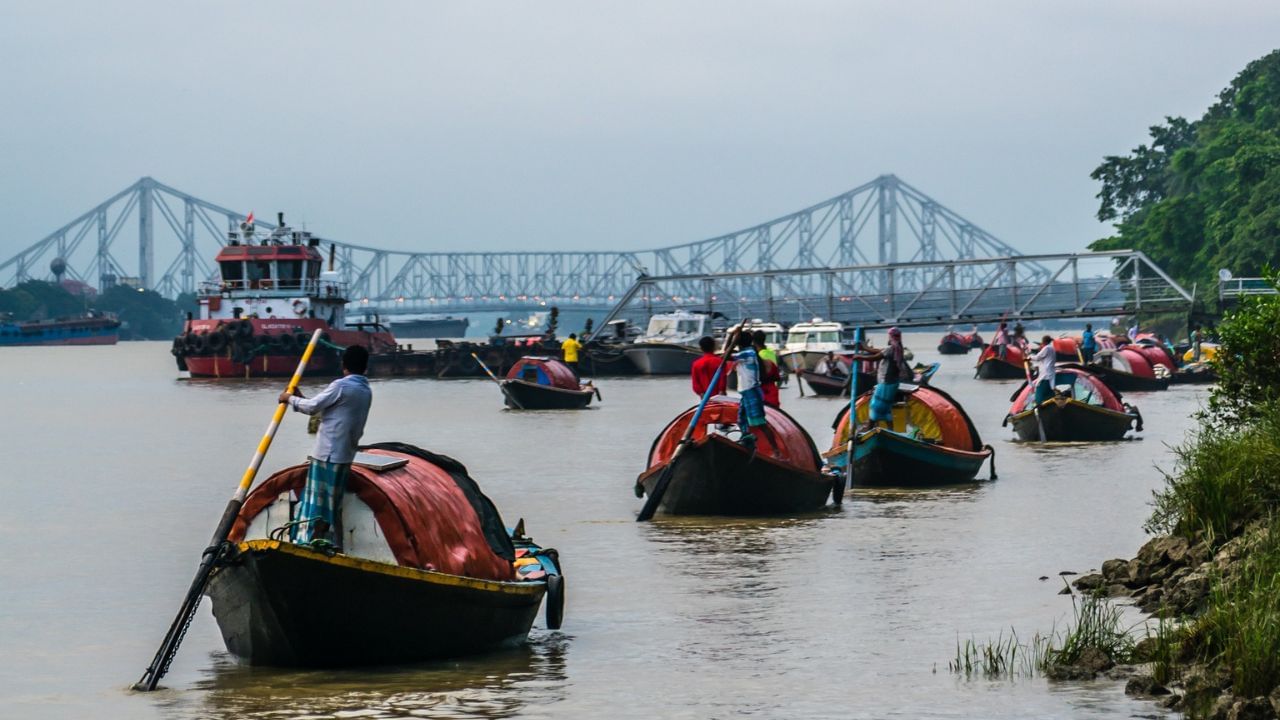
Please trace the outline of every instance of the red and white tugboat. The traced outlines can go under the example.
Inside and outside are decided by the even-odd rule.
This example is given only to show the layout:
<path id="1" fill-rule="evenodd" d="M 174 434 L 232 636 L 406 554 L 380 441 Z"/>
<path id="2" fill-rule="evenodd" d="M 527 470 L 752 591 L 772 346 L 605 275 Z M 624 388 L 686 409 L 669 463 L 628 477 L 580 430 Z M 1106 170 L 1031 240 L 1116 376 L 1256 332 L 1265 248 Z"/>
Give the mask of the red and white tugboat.
<path id="1" fill-rule="evenodd" d="M 307 369 L 310 375 L 339 375 L 341 350 L 350 345 L 365 345 L 372 355 L 396 350 L 396 338 L 378 323 L 358 323 L 349 329 L 346 322 L 347 288 L 333 268 L 332 250 L 327 271 L 318 247 L 320 241 L 310 233 L 286 227 L 281 212 L 278 227 L 259 241 L 251 217 L 236 230 L 229 233 L 228 244 L 216 255 L 221 281 L 203 284 L 198 295 L 199 317 L 188 320 L 186 332 L 174 339 L 172 351 L 180 369 L 189 371 L 192 377 L 290 377 L 312 333 L 318 328 L 325 331 Z"/>

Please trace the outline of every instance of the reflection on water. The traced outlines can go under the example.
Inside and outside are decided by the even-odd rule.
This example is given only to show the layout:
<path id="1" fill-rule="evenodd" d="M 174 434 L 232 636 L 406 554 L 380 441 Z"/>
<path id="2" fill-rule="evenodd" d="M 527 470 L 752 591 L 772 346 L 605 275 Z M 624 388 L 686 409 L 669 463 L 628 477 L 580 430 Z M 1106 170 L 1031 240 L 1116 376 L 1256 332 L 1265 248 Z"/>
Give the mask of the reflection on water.
<path id="1" fill-rule="evenodd" d="M 564 699 L 566 672 L 566 656 L 572 638 L 558 631 L 533 635 L 527 645 L 459 660 L 404 667 L 338 671 L 302 671 L 246 666 L 225 653 L 213 653 L 205 677 L 193 686 L 202 692 L 199 702 L 190 704 L 190 698 L 162 703 L 163 715 L 176 720 L 189 718 L 287 720 L 338 718 L 396 718 L 413 717 L 487 719 L 517 717 L 529 704 L 546 708 Z"/>

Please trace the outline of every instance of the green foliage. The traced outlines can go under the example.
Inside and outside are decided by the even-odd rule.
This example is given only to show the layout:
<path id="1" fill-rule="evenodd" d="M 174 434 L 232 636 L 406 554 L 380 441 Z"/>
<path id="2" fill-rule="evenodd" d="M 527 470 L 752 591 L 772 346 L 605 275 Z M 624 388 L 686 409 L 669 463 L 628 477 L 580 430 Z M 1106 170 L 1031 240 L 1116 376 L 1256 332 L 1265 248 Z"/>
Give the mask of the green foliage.
<path id="1" fill-rule="evenodd" d="M 79 315 L 87 309 L 83 299 L 69 293 L 59 285 L 37 280 L 28 280 L 9 290 L 0 289 L 0 312 L 10 314 L 19 321 L 52 319 L 58 317 Z"/>
<path id="2" fill-rule="evenodd" d="M 1196 122 L 1174 117 L 1150 129 L 1152 144 L 1139 146 L 1126 156 L 1108 156 L 1091 176 L 1101 182 L 1099 220 L 1116 220 L 1116 234 L 1091 244 L 1094 250 L 1140 249 L 1178 280 L 1212 288 L 1218 268 L 1227 268 L 1238 275 L 1255 275 L 1280 257 L 1280 50 L 1249 64 L 1220 94 L 1217 102 Z"/>
<path id="3" fill-rule="evenodd" d="M 1218 327 L 1220 346 L 1216 365 L 1219 381 L 1211 396 L 1207 418 L 1212 428 L 1232 428 L 1268 414 L 1275 415 L 1276 405 L 1280 403 L 1280 296 L 1261 295 L 1244 298 L 1237 309 L 1228 313 Z M 1269 281 L 1280 290 L 1280 280 L 1273 276 Z"/>
<path id="4" fill-rule="evenodd" d="M 103 292 L 93 304 L 96 309 L 115 313 L 122 323 L 121 339 L 168 339 L 181 332 L 184 316 L 175 302 L 167 299 L 153 291 L 141 291 L 127 286 L 117 285 Z"/>

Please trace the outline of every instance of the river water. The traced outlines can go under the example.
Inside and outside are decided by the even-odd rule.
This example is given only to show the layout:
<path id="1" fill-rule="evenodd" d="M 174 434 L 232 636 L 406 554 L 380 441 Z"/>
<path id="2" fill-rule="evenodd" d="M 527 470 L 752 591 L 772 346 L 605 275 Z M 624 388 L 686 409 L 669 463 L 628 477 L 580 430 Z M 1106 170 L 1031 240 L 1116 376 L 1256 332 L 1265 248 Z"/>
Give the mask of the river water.
<path id="1" fill-rule="evenodd" d="M 540 616 L 527 647 L 448 662 L 371 671 L 303 672 L 241 667 L 225 652 L 206 601 L 160 692 L 140 695 L 127 691 L 149 661 L 188 583 L 201 550 L 267 423 L 283 381 L 195 381 L 180 379 L 164 343 L 126 343 L 112 348 L 7 348 L 0 355 L 4 474 L 0 475 L 0 718 L 351 718 L 355 717 L 764 718 L 1110 718 L 1159 716 L 1156 706 L 1127 699 L 1116 681 L 1058 684 L 1036 679 L 964 680 L 947 671 L 958 640 L 987 640 L 1014 630 L 1023 638 L 1064 625 L 1072 610 L 1059 571 L 1085 572 L 1107 558 L 1132 555 L 1142 542 L 1148 502 L 1206 391 L 1182 385 L 1163 393 L 1128 395 L 1148 419 L 1143 439 L 1121 443 L 1040 447 L 1017 444 L 1001 424 L 1014 383 L 973 380 L 973 356 L 945 358 L 934 384 L 951 392 L 968 410 L 984 439 L 996 448 L 999 480 L 953 490 L 855 492 L 841 507 L 800 518 L 763 520 L 679 519 L 633 522 L 641 503 L 630 490 L 655 434 L 694 399 L 684 378 L 602 378 L 603 402 L 588 412 L 506 412 L 492 382 L 377 379 L 366 441 L 403 440 L 458 457 L 512 524 L 522 516 L 533 538 L 562 552 L 569 596 L 563 630 L 547 631 Z M 798 397 L 794 385 L 783 390 L 784 407 L 826 448 L 839 400 Z M 303 460 L 311 444 L 301 415 L 288 416 L 263 467 L 266 472 Z M 920 360 L 930 362 L 936 333 L 908 337 Z"/>

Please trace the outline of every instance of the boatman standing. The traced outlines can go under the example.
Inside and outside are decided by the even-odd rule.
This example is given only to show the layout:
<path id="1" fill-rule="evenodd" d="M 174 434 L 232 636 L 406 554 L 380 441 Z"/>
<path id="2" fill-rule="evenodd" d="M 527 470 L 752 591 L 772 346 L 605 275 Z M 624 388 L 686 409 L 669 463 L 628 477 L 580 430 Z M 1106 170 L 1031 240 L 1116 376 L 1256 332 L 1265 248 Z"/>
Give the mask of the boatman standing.
<path id="1" fill-rule="evenodd" d="M 736 339 L 739 351 L 735 356 L 739 396 L 740 394 L 738 420 L 741 432 L 740 444 L 751 448 L 755 447 L 756 438 L 752 430 L 758 427 L 774 449 L 777 443 L 768 425 L 761 383 L 762 371 L 760 359 L 754 347 L 752 334 L 748 332 L 741 332 Z"/>
<path id="2" fill-rule="evenodd" d="M 579 357 L 579 353 L 582 347 L 581 343 L 577 339 L 575 333 L 571 333 L 567 339 L 563 341 L 561 347 L 563 353 L 565 365 L 568 365 L 576 377 L 580 377 L 578 367 Z"/>
<path id="3" fill-rule="evenodd" d="M 761 390 L 764 402 L 767 406 L 780 408 L 780 398 L 779 385 L 781 377 L 775 354 L 766 345 L 766 337 L 763 331 L 757 330 L 752 333 L 753 346 L 760 361 L 761 377 Z"/>
<path id="4" fill-rule="evenodd" d="M 280 393 L 279 402 L 289 404 L 294 411 L 320 416 L 320 424 L 314 449 L 309 458 L 310 462 L 305 488 L 295 516 L 296 523 L 291 530 L 292 541 L 301 545 L 323 540 L 341 551 L 341 524 L 339 515 L 350 467 L 365 426 L 372 399 L 370 387 L 365 376 L 369 355 L 365 346 L 351 345 L 342 354 L 342 376 L 312 398 L 306 398 L 295 388 L 293 396 L 286 392 Z"/>
<path id="5" fill-rule="evenodd" d="M 1045 335 L 1042 339 L 1042 344 L 1040 349 L 1033 358 L 1037 364 L 1037 381 L 1034 392 L 1034 402 L 1036 407 L 1052 397 L 1056 378 L 1056 350 L 1051 336 Z"/>
<path id="6" fill-rule="evenodd" d="M 992 344 L 999 359 L 1004 361 L 1007 357 L 1007 351 L 1009 343 L 1009 337 L 1006 322 L 1000 322 L 992 342 Z"/>
<path id="7" fill-rule="evenodd" d="M 905 360 L 905 350 L 902 344 L 901 332 L 896 326 L 888 330 L 888 345 L 885 349 L 854 356 L 854 360 L 869 361 L 878 360 L 877 383 L 869 403 L 869 424 L 865 427 L 874 427 L 886 422 L 889 429 L 893 427 L 892 409 L 896 401 L 900 383 L 904 381 L 911 382 L 914 378 L 914 372 Z"/>
<path id="8" fill-rule="evenodd" d="M 1081 355 L 1084 363 L 1087 364 L 1091 362 L 1097 350 L 1097 340 L 1091 323 L 1087 323 L 1082 336 Z"/>

